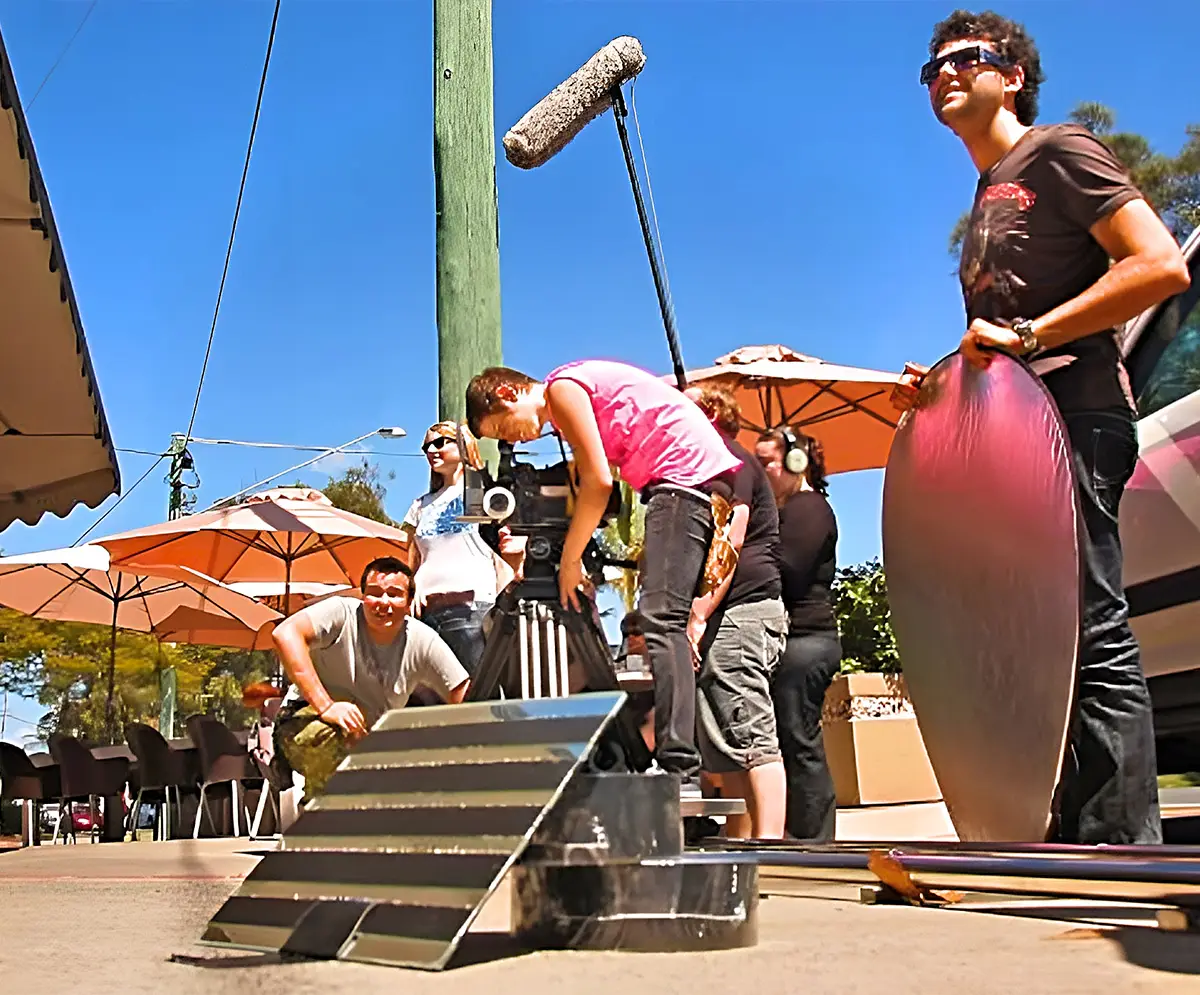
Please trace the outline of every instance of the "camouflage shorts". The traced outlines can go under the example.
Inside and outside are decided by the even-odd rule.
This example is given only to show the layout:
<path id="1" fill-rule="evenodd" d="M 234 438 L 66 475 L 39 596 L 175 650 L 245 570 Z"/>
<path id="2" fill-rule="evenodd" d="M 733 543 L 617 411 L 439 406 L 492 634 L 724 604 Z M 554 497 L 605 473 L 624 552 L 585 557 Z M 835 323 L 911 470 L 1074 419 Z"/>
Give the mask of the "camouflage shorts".
<path id="1" fill-rule="evenodd" d="M 305 778 L 305 801 L 324 792 L 327 782 L 349 751 L 343 733 L 337 728 L 321 720 L 316 711 L 309 705 L 297 702 L 291 707 L 282 708 L 276 720 L 274 736 L 276 761 L 282 758 L 290 768 Z"/>

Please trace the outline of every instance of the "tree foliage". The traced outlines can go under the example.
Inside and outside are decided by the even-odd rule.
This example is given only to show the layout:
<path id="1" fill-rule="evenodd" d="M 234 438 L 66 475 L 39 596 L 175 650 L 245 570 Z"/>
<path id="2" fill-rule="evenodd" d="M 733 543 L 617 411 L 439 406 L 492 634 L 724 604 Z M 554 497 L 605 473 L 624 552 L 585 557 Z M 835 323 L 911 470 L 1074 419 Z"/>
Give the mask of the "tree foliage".
<path id="1" fill-rule="evenodd" d="M 645 506 L 627 482 L 618 481 L 622 499 L 622 511 L 597 535 L 597 541 L 603 554 L 610 559 L 638 562 L 641 558 L 645 539 Z M 606 568 L 605 575 L 608 585 L 620 596 L 626 613 L 635 609 L 639 585 L 638 571 L 625 568 Z"/>
<path id="2" fill-rule="evenodd" d="M 890 609 L 883 567 L 877 558 L 864 563 L 845 567 L 838 571 L 833 585 L 834 605 L 842 647 L 842 673 L 871 672 L 895 673 L 901 670 L 895 637 L 890 624 Z"/>
<path id="3" fill-rule="evenodd" d="M 394 527 L 397 523 L 388 516 L 384 505 L 386 490 L 379 467 L 364 460 L 361 466 L 350 466 L 341 476 L 332 478 L 322 492 L 338 508 Z M 394 473 L 388 473 L 387 480 L 394 479 Z"/>
<path id="4" fill-rule="evenodd" d="M 46 709 L 38 724 L 38 737 L 43 743 L 56 731 L 94 742 L 103 739 L 111 629 L 101 626 L 39 620 L 0 608 L 0 690 L 35 700 Z M 193 714 L 211 714 L 233 724 L 247 724 L 251 714 L 241 706 L 241 689 L 245 684 L 265 678 L 271 671 L 271 656 L 222 648 L 163 644 L 146 634 L 117 630 L 115 702 L 118 738 L 123 737 L 124 726 L 134 721 L 157 725 L 159 710 L 159 674 L 164 667 L 175 667 L 178 681 L 178 713 L 182 719 Z"/>
<path id="5" fill-rule="evenodd" d="M 1200 122 L 1185 126 L 1185 141 L 1178 154 L 1173 156 L 1154 150 L 1146 138 L 1138 133 L 1116 131 L 1116 113 L 1104 104 L 1089 101 L 1077 104 L 1069 114 L 1070 120 L 1088 129 L 1104 143 L 1130 172 L 1133 181 L 1181 243 L 1194 228 L 1200 226 Z M 969 223 L 969 210 L 958 219 L 949 236 L 949 252 L 955 259 L 959 258 Z"/>

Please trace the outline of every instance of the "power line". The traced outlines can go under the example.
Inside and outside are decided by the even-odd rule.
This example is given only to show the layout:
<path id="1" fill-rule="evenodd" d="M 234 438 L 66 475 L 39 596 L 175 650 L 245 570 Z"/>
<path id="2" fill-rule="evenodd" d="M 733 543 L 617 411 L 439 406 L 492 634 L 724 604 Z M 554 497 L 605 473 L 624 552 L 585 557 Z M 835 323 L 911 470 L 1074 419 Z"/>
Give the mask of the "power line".
<path id="1" fill-rule="evenodd" d="M 209 335 L 193 407 L 184 443 L 184 450 L 191 438 L 212 347 L 225 285 L 227 277 L 246 184 L 249 166 L 261 109 L 280 10 L 281 0 L 276 0 L 270 30 L 257 97 L 231 229 Z"/>
<path id="2" fill-rule="evenodd" d="M 42 80 L 30 101 L 26 106 L 30 110 L 49 80 L 62 62 L 86 23 L 97 6 L 98 0 L 92 1 L 76 29 Z"/>
<path id="3" fill-rule="evenodd" d="M 72 547 L 77 545 L 98 526 L 130 496 L 136 489 L 157 467 L 166 456 L 161 454 L 137 481 L 95 522 L 73 542 Z"/>

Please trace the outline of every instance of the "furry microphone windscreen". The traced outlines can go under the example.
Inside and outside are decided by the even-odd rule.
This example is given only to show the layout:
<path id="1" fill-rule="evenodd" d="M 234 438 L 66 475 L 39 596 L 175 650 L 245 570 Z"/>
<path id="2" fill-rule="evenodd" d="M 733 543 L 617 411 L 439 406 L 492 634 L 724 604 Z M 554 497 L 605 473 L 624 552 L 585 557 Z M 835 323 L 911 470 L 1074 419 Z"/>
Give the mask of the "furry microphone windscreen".
<path id="1" fill-rule="evenodd" d="M 610 96 L 613 90 L 634 78 L 644 67 L 646 58 L 639 41 L 628 35 L 613 40 L 523 116 L 504 136 L 503 143 L 508 161 L 519 168 L 532 169 L 542 165 L 560 151 L 593 119 L 611 106 Z"/>

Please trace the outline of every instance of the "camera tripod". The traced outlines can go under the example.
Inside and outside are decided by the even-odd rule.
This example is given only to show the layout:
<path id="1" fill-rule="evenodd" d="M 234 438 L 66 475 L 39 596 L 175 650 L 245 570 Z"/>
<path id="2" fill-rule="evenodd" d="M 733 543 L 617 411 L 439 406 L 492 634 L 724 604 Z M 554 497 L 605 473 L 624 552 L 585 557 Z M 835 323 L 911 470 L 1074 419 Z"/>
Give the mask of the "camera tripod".
<path id="1" fill-rule="evenodd" d="M 609 646 L 599 624 L 591 599 L 581 593 L 582 610 L 564 609 L 560 604 L 557 569 L 562 544 L 543 534 L 530 535 L 526 550 L 524 576 L 501 593 L 491 614 L 484 650 L 465 699 L 472 702 L 504 698 L 562 697 L 577 692 L 616 690 L 620 687 Z M 645 771 L 653 758 L 639 731 L 640 720 L 648 709 L 627 703 L 594 753 L 591 763 L 595 769 Z"/>

